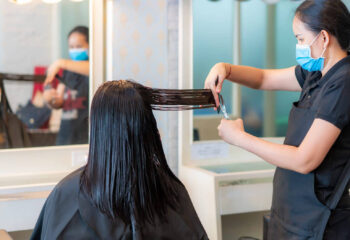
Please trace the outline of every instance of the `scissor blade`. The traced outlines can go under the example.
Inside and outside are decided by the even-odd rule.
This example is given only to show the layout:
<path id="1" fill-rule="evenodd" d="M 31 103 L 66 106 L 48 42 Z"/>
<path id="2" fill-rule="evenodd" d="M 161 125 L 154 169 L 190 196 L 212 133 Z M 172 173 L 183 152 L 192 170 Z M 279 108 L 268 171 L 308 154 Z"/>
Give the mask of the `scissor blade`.
<path id="1" fill-rule="evenodd" d="M 218 94 L 219 98 L 219 101 L 222 113 L 223 113 L 225 119 L 230 119 L 228 114 L 227 113 L 225 105 L 223 99 L 222 95 Z"/>
<path id="2" fill-rule="evenodd" d="M 226 120 L 227 118 L 229 120 L 230 119 L 228 113 L 227 113 L 225 105 L 222 106 L 222 111 Z"/>

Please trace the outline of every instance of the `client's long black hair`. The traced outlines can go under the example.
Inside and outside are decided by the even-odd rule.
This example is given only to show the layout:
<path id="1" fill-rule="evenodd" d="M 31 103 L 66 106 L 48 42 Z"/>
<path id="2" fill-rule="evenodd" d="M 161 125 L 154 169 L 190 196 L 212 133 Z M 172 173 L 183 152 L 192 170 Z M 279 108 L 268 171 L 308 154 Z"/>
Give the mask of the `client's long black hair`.
<path id="1" fill-rule="evenodd" d="M 119 80 L 104 83 L 96 92 L 91 104 L 91 129 L 88 162 L 81 175 L 81 188 L 97 208 L 112 219 L 120 218 L 127 224 L 135 220 L 139 223 L 154 222 L 155 216 L 164 217 L 168 207 L 176 209 L 179 203 L 178 189 L 182 184 L 172 172 L 167 164 L 156 122 L 151 108 L 159 109 L 159 105 L 175 105 L 176 102 L 180 102 L 180 106 L 187 105 L 189 101 L 181 102 L 178 96 L 169 98 L 169 102 L 163 95 L 169 95 L 169 90 L 161 93 L 157 90 L 153 90 L 131 81 Z M 200 93 L 193 101 L 193 105 L 198 104 L 204 104 L 209 101 L 211 106 L 215 105 L 209 89 L 206 94 Z"/>

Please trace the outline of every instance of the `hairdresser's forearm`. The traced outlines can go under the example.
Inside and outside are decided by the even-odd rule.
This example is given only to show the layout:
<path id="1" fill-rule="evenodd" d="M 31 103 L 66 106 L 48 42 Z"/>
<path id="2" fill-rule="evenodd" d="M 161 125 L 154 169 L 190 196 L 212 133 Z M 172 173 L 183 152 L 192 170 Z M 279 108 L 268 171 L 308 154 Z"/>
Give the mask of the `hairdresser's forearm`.
<path id="1" fill-rule="evenodd" d="M 264 75 L 264 70 L 252 67 L 244 66 L 234 65 L 227 63 L 221 63 L 225 65 L 226 72 L 227 74 L 226 79 L 230 80 L 231 81 L 254 89 L 258 89 L 261 87 Z"/>
<path id="2" fill-rule="evenodd" d="M 305 158 L 299 148 L 293 146 L 287 145 L 278 144 L 267 141 L 244 132 L 240 141 L 239 142 L 238 146 L 258 156 L 273 165 L 283 168 L 295 171 L 301 173 L 307 173 L 308 171 L 306 164 Z"/>
<path id="3" fill-rule="evenodd" d="M 89 61 L 76 61 L 64 59 L 62 59 L 60 64 L 61 68 L 69 71 L 84 75 L 88 76 L 89 74 Z"/>

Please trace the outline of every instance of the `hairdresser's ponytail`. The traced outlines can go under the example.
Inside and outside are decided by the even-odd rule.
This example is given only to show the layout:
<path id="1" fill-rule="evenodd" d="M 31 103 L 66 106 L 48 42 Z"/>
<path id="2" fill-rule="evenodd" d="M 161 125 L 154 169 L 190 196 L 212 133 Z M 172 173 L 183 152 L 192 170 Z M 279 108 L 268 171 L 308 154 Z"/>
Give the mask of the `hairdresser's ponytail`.
<path id="1" fill-rule="evenodd" d="M 346 12 L 348 13 L 347 15 L 346 22 L 346 26 L 348 26 L 344 29 L 345 33 L 346 37 L 347 35 L 347 51 L 350 55 L 350 11 Z"/>

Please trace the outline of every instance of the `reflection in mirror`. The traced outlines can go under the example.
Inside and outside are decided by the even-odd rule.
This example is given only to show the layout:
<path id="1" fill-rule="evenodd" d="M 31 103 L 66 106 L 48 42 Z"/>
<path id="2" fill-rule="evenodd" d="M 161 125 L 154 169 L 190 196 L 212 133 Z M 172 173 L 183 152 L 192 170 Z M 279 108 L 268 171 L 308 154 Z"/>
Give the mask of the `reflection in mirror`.
<path id="1" fill-rule="evenodd" d="M 292 20 L 296 7 L 301 3 L 297 1 L 280 1 L 276 4 L 267 4 L 260 0 L 243 1 L 239 3 L 229 0 L 213 1 L 193 0 L 193 74 L 194 88 L 203 88 L 205 79 L 212 66 L 219 62 L 233 63 L 234 52 L 235 13 L 240 12 L 239 24 L 240 30 L 239 38 L 240 42 L 240 64 L 261 68 L 284 68 L 296 65 L 295 58 L 295 47 L 296 41 L 292 31 Z M 292 102 L 297 100 L 298 93 L 284 92 L 264 92 L 241 87 L 240 99 L 241 116 L 232 116 L 233 110 L 233 84 L 225 82 L 222 93 L 230 118 L 241 117 L 245 124 L 246 131 L 256 136 L 263 137 L 285 136 L 290 107 Z M 223 115 L 211 110 L 205 111 L 194 111 L 193 121 L 194 131 L 194 140 L 218 140 L 217 127 Z"/>
<path id="2" fill-rule="evenodd" d="M 12 148 L 80 144 L 88 143 L 89 69 L 89 0 L 78 1 L 80 2 L 68 0 L 58 1 L 34 1 L 0 1 L 0 92 L 1 96 L 0 111 L 0 149 Z"/>

